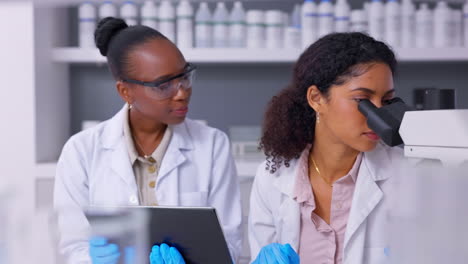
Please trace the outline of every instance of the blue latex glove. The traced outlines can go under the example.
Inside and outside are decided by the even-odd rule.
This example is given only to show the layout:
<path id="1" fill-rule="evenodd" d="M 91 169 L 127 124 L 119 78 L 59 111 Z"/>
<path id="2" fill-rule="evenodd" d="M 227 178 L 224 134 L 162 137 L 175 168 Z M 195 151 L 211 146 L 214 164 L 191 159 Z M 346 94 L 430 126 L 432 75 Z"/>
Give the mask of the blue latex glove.
<path id="1" fill-rule="evenodd" d="M 277 243 L 273 243 L 263 247 L 255 260 L 252 264 L 298 264 L 300 263 L 298 254 L 294 250 L 289 244 L 282 245 Z"/>
<path id="2" fill-rule="evenodd" d="M 93 264 L 114 264 L 118 263 L 120 255 L 119 249 L 116 244 L 109 244 L 106 238 L 100 237 L 93 237 L 89 242 L 89 251 L 91 258 Z"/>
<path id="3" fill-rule="evenodd" d="M 161 246 L 156 245 L 152 247 L 152 250 L 150 254 L 150 264 L 185 264 L 185 262 L 183 258 L 179 252 L 175 247 L 170 247 L 166 244 L 164 243 L 160 245 Z"/>

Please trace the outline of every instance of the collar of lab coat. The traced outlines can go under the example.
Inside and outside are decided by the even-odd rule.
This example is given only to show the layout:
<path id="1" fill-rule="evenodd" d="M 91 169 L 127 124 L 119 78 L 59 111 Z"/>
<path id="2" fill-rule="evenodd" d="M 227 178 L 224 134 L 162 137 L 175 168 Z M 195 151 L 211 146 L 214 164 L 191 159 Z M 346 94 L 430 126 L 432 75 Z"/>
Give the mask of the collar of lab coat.
<path id="1" fill-rule="evenodd" d="M 123 129 L 124 115 L 128 108 L 125 105 L 115 116 L 110 119 L 108 124 L 105 128 L 101 136 L 101 141 L 104 148 L 109 149 L 113 149 L 119 144 L 120 144 L 123 138 Z M 173 126 L 173 133 L 170 145 L 174 145 L 178 149 L 182 149 L 189 150 L 193 149 L 193 141 L 191 136 L 188 130 L 185 121 L 180 124 Z"/>
<path id="2" fill-rule="evenodd" d="M 124 111 L 127 111 L 127 107 L 124 106 L 113 118 L 112 117 L 104 128 L 100 138 L 103 148 L 112 151 L 112 156 L 111 167 L 114 172 L 122 177 L 133 193 L 137 193 L 137 187 L 131 163 L 123 133 Z M 158 176 L 158 182 L 162 181 L 171 171 L 186 161 L 184 151 L 192 150 L 194 147 L 193 140 L 188 129 L 185 121 L 180 124 L 173 126 L 173 134 L 167 150 L 164 156 Z"/>

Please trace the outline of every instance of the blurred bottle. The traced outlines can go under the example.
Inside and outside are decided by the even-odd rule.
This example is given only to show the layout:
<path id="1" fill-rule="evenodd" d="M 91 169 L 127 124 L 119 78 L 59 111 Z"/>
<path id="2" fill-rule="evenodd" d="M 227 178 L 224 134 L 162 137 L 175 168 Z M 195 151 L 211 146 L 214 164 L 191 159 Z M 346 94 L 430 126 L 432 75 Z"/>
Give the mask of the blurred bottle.
<path id="1" fill-rule="evenodd" d="M 188 0 L 182 0 L 179 4 L 177 8 L 177 46 L 181 48 L 193 48 L 193 8 Z"/>
<path id="2" fill-rule="evenodd" d="M 172 1 L 167 0 L 163 0 L 160 5 L 159 9 L 159 13 L 158 17 L 160 22 L 159 25 L 159 29 L 161 33 L 174 43 L 176 43 L 175 40 L 175 20 L 176 16 L 174 7 L 171 2 Z"/>
<path id="3" fill-rule="evenodd" d="M 401 31 L 401 9 L 399 4 L 397 0 L 389 0 L 385 6 L 385 39 L 388 44 L 393 47 L 400 47 Z"/>
<path id="4" fill-rule="evenodd" d="M 216 48 L 224 48 L 228 46 L 228 30 L 229 14 L 226 7 L 224 2 L 218 2 L 213 15 L 213 46 Z"/>
<path id="5" fill-rule="evenodd" d="M 406 48 L 410 47 L 414 47 L 415 37 L 415 29 L 416 25 L 415 16 L 415 9 L 414 5 L 411 0 L 403 0 L 401 6 L 401 46 Z"/>
<path id="6" fill-rule="evenodd" d="M 229 28 L 229 46 L 233 48 L 242 48 L 246 46 L 246 14 L 242 4 L 240 1 L 236 1 L 231 12 L 229 20 L 230 23 Z"/>
<path id="7" fill-rule="evenodd" d="M 362 9 L 351 10 L 350 32 L 358 32 L 367 33 L 368 31 L 368 22 L 366 10 Z"/>
<path id="8" fill-rule="evenodd" d="M 265 15 L 263 11 L 259 10 L 249 10 L 246 15 L 247 25 L 247 47 L 255 49 L 258 48 L 265 48 Z"/>
<path id="9" fill-rule="evenodd" d="M 79 29 L 79 46 L 85 48 L 91 48 L 95 47 L 94 36 L 94 32 L 96 25 L 96 13 L 95 6 L 90 2 L 84 2 L 79 5 L 78 9 Z"/>
<path id="10" fill-rule="evenodd" d="M 462 10 L 457 9 L 453 9 L 451 18 L 452 22 L 451 29 L 450 33 L 452 41 L 451 44 L 452 47 L 459 47 L 463 46 L 463 40 L 462 42 L 463 36 L 463 15 Z"/>
<path id="11" fill-rule="evenodd" d="M 132 1 L 125 1 L 120 8 L 120 14 L 122 19 L 126 22 L 128 26 L 133 26 L 138 24 L 137 18 L 138 16 L 138 11 L 136 3 Z"/>
<path id="12" fill-rule="evenodd" d="M 285 38 L 284 47 L 287 49 L 299 49 L 301 46 L 301 9 L 300 5 L 296 4 L 293 10 L 289 19 L 289 24 L 285 31 Z"/>
<path id="13" fill-rule="evenodd" d="M 195 46 L 198 48 L 207 48 L 212 46 L 212 18 L 207 2 L 201 2 L 195 16 Z"/>
<path id="14" fill-rule="evenodd" d="M 333 5 L 330 0 L 322 0 L 318 6 L 318 38 L 322 37 L 333 32 L 334 30 L 334 9 Z"/>
<path id="15" fill-rule="evenodd" d="M 466 2 L 463 7 L 463 14 L 464 20 L 463 18 L 464 34 L 464 47 L 467 47 L 468 49 L 468 0 L 466 0 Z"/>
<path id="16" fill-rule="evenodd" d="M 452 13 L 446 2 L 438 2 L 436 7 L 434 11 L 434 46 L 439 48 L 444 47 L 449 47 L 452 40 L 450 35 L 451 25 L 452 25 L 451 21 L 451 17 Z"/>
<path id="17" fill-rule="evenodd" d="M 283 48 L 284 36 L 283 32 L 284 26 L 284 16 L 282 12 L 278 10 L 268 10 L 265 14 L 266 37 L 266 48 L 272 49 L 276 49 Z"/>
<path id="18" fill-rule="evenodd" d="M 156 3 L 152 0 L 146 0 L 141 7 L 141 23 L 142 25 L 150 27 L 157 30 L 158 28 L 158 21 L 157 15 L 158 13 Z"/>
<path id="19" fill-rule="evenodd" d="M 383 4 L 381 0 L 374 0 L 370 3 L 368 12 L 369 30 L 369 34 L 374 38 L 381 41 L 384 40 L 385 34 L 385 9 Z"/>
<path id="20" fill-rule="evenodd" d="M 302 36 L 302 46 L 304 49 L 308 47 L 317 40 L 318 32 L 318 12 L 316 3 L 312 0 L 305 0 L 302 6 L 301 16 Z"/>
<path id="21" fill-rule="evenodd" d="M 334 13 L 335 25 L 335 32 L 348 32 L 350 29 L 350 11 L 351 13 L 350 7 L 347 1 L 345 0 L 337 0 L 335 7 Z"/>
<path id="22" fill-rule="evenodd" d="M 115 5 L 114 5 L 112 1 L 103 1 L 101 5 L 99 6 L 98 13 L 99 20 L 100 20 L 106 17 L 117 17 L 117 9 Z"/>
<path id="23" fill-rule="evenodd" d="M 416 47 L 420 48 L 424 48 L 433 47 L 433 12 L 429 8 L 428 3 L 423 3 L 425 4 L 421 4 L 415 15 L 416 19 L 415 36 Z"/>

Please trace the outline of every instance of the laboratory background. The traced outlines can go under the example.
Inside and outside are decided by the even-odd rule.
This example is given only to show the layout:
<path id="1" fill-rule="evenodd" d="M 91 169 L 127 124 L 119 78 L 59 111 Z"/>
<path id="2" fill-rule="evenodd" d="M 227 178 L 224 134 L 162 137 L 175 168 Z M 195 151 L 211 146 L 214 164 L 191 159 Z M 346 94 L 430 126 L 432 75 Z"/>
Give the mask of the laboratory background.
<path id="1" fill-rule="evenodd" d="M 216 1 L 180 0 L 90 1 L 60 0 L 14 1 L 0 0 L 0 72 L 2 87 L 2 101 L 0 105 L 0 172 L 0 263 L 19 263 L 15 259 L 41 259 L 40 263 L 60 263 L 56 251 L 56 231 L 53 227 L 52 204 L 55 167 L 63 145 L 73 134 L 112 117 L 123 105 L 103 56 L 95 48 L 93 34 L 97 21 L 108 16 L 120 17 L 130 25 L 141 24 L 156 28 L 178 45 L 187 60 L 198 67 L 188 116 L 224 131 L 230 138 L 238 172 L 243 204 L 245 232 L 247 221 L 250 190 L 256 169 L 264 157 L 257 147 L 261 131 L 260 127 L 267 102 L 290 81 L 293 65 L 305 47 L 320 37 L 332 32 L 361 31 L 389 44 L 396 53 L 399 65 L 395 80 L 396 92 L 406 103 L 419 110 L 468 108 L 468 1 L 458 0 L 437 1 L 433 0 L 272 0 Z M 240 263 L 248 263 L 250 258 L 246 238 Z"/>

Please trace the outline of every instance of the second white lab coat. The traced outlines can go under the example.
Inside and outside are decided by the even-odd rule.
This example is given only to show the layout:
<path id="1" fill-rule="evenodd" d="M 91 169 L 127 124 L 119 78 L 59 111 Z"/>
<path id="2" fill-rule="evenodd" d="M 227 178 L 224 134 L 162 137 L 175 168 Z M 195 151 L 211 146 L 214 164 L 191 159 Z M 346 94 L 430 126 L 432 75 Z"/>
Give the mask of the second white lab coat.
<path id="1" fill-rule="evenodd" d="M 215 208 L 232 256 L 236 258 L 240 255 L 242 240 L 241 224 L 242 218 L 240 197 L 237 174 L 231 153 L 229 140 L 223 132 L 191 120 L 187 119 L 183 123 L 173 126 L 173 134 L 160 168 L 155 189 L 155 194 L 160 205 L 171 206 L 207 206 Z M 120 206 L 139 205 L 138 190 L 123 133 L 123 116 L 125 107 L 111 119 L 71 137 L 64 147 L 58 163 L 54 192 L 54 207 L 59 213 L 69 209 L 78 209 L 84 206 Z M 59 224 L 61 231 L 74 229 L 73 235 L 69 232 L 62 232 L 60 247 L 71 263 L 90 263 L 86 233 L 89 226 L 81 210 L 72 214 L 59 214 Z"/>
<path id="2" fill-rule="evenodd" d="M 398 148 L 391 148 L 379 143 L 377 147 L 372 152 L 363 153 L 363 158 L 360 166 L 345 234 L 343 264 L 379 264 L 388 262 L 387 251 L 389 246 L 388 219 L 392 201 L 388 196 L 392 185 L 391 179 L 398 178 L 400 169 L 405 162 L 402 150 Z M 249 222 L 249 240 L 252 259 L 255 259 L 262 247 L 274 242 L 284 244 L 289 243 L 297 251 L 299 246 L 301 221 L 299 204 L 292 198 L 298 161 L 293 159 L 289 167 L 282 166 L 273 175 L 265 169 L 265 162 L 258 168 L 251 194 Z"/>

